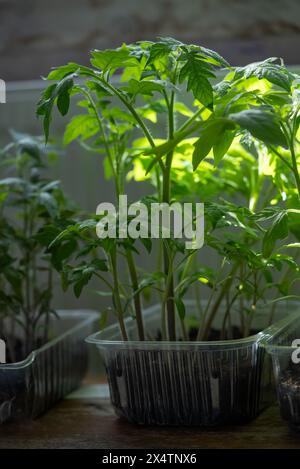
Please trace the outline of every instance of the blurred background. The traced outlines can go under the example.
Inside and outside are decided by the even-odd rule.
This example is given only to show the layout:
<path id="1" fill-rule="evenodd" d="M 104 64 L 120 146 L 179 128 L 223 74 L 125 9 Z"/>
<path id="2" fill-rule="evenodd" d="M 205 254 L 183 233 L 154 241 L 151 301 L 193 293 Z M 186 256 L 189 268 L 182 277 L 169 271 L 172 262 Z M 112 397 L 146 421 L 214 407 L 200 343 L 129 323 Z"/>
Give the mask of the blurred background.
<path id="1" fill-rule="evenodd" d="M 87 62 L 88 51 L 92 48 L 106 48 L 118 45 L 123 42 L 154 38 L 159 35 L 170 35 L 187 42 L 196 42 L 218 50 L 234 65 L 257 60 L 269 56 L 282 56 L 288 64 L 298 64 L 300 29 L 300 0 L 151 0 L 51 0 L 0 0 L 0 64 L 1 78 L 10 81 L 34 79 L 47 73 L 50 67 L 69 61 Z"/>
<path id="2" fill-rule="evenodd" d="M 300 44 L 300 0 L 155 0 L 54 0 L 0 0 L 0 78 L 7 82 L 7 104 L 0 104 L 0 146 L 9 141 L 8 128 L 37 135 L 42 133 L 41 122 L 35 118 L 35 107 L 44 84 L 40 77 L 47 75 L 51 67 L 74 61 L 84 64 L 88 62 L 89 49 L 114 47 L 122 43 L 143 39 L 154 39 L 158 36 L 172 36 L 184 41 L 200 44 L 217 50 L 233 65 L 240 65 L 273 56 L 281 56 L 288 65 L 297 66 L 300 62 L 299 56 Z M 86 210 L 94 211 L 99 202 L 110 200 L 111 184 L 104 179 L 101 161 L 92 155 L 86 153 L 74 143 L 61 157 L 53 170 L 53 176 L 61 179 L 66 192 Z M 77 301 L 72 294 L 62 295 L 57 284 L 55 307 L 95 307 L 101 310 L 103 300 L 96 296 L 85 294 Z M 52 135 L 61 138 L 67 119 L 56 118 L 52 130 Z M 140 189 L 137 184 L 129 189 L 130 198 L 138 197 Z"/>

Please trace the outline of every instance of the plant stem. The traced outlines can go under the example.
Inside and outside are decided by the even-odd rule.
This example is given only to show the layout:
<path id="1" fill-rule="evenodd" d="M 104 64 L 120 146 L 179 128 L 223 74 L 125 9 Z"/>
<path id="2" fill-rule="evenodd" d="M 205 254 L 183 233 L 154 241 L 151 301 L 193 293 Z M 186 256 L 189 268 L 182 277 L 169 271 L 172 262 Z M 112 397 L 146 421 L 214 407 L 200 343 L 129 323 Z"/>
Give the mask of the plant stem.
<path id="1" fill-rule="evenodd" d="M 198 110 L 195 114 L 185 121 L 183 125 L 178 129 L 178 132 L 182 132 L 183 131 L 191 125 L 200 115 L 205 109 L 204 105 L 203 107 Z"/>
<path id="2" fill-rule="evenodd" d="M 299 199 L 300 197 L 300 179 L 295 152 L 293 140 L 290 144 L 291 158 L 292 156 L 293 171 L 297 188 Z"/>
<path id="3" fill-rule="evenodd" d="M 130 275 L 132 287 L 134 294 L 134 298 L 135 312 L 138 330 L 139 338 L 142 341 L 146 340 L 145 339 L 143 322 L 141 302 L 140 299 L 140 295 L 138 291 L 138 279 L 135 265 L 133 257 L 131 250 L 127 249 L 126 252 L 126 257 Z"/>
<path id="4" fill-rule="evenodd" d="M 229 317 L 231 308 L 237 298 L 239 294 L 237 291 L 229 303 L 227 304 L 225 313 L 223 319 L 221 333 L 221 340 L 224 340 L 225 336 L 225 331 L 227 319 Z"/>
<path id="5" fill-rule="evenodd" d="M 155 144 L 150 132 L 148 128 L 144 122 L 134 108 L 126 99 L 119 90 L 112 85 L 107 81 L 104 79 L 99 78 L 100 82 L 104 83 L 107 88 L 117 97 L 120 99 L 120 100 L 124 105 L 130 112 L 135 119 L 138 124 L 143 132 L 149 143 L 152 148 L 155 148 Z M 164 170 L 164 166 L 162 161 L 160 159 L 159 163 L 160 165 L 162 170 Z"/>
<path id="6" fill-rule="evenodd" d="M 270 148 L 272 152 L 276 154 L 281 160 L 289 169 L 293 171 L 293 167 L 286 158 L 281 155 L 277 150 L 277 149 L 272 146 L 268 147 Z"/>
<path id="7" fill-rule="evenodd" d="M 203 331 L 200 336 L 201 340 L 205 340 L 208 336 L 209 331 L 212 325 L 213 321 L 221 303 L 225 296 L 228 289 L 232 282 L 233 277 L 239 265 L 240 264 L 236 263 L 231 270 L 226 280 L 223 285 L 219 294 L 210 312 L 210 314 Z"/>
<path id="8" fill-rule="evenodd" d="M 112 271 L 113 275 L 114 287 L 113 295 L 118 319 L 122 336 L 124 341 L 128 341 L 128 338 L 124 321 L 122 304 L 120 295 L 119 286 L 117 267 L 117 265 L 116 248 L 114 248 L 110 255 Z"/>
<path id="9" fill-rule="evenodd" d="M 167 242 L 163 245 L 164 273 L 167 277 L 171 272 L 170 280 L 166 287 L 167 301 L 166 305 L 167 309 L 167 326 L 169 340 L 176 341 L 175 313 L 174 296 L 174 288 L 173 267 L 171 258 L 169 258 L 169 249 L 170 245 L 166 239 Z M 170 202 L 170 182 L 173 154 L 173 150 L 167 154 L 164 172 L 163 175 L 163 191 L 162 198 L 163 202 L 169 204 Z M 174 133 L 174 92 L 172 92 L 168 106 L 169 140 L 173 139 Z"/>
<path id="10" fill-rule="evenodd" d="M 104 142 L 105 149 L 111 165 L 112 171 L 115 172 L 114 166 L 112 160 L 110 149 L 107 140 L 105 132 L 103 127 L 102 122 L 95 103 L 91 95 L 86 90 L 82 90 L 83 93 L 87 98 L 90 103 L 93 110 L 98 123 L 99 129 Z"/>
<path id="11" fill-rule="evenodd" d="M 165 290 L 162 301 L 162 339 L 164 339 L 168 334 L 168 339 L 171 341 L 169 328 L 165 328 L 166 312 L 166 308 L 168 313 L 168 302 L 171 302 L 173 306 L 174 316 L 174 328 L 175 330 L 175 314 L 174 297 L 169 297 L 170 293 L 170 291 L 173 281 L 173 272 L 170 268 L 166 274 L 165 286 Z M 174 335 L 175 339 L 172 340 L 176 340 L 176 332 L 174 331 Z M 173 263 L 173 258 L 170 263 L 171 266 Z M 167 321 L 168 319 L 168 315 L 167 316 Z M 169 327 L 169 322 L 168 325 Z"/>

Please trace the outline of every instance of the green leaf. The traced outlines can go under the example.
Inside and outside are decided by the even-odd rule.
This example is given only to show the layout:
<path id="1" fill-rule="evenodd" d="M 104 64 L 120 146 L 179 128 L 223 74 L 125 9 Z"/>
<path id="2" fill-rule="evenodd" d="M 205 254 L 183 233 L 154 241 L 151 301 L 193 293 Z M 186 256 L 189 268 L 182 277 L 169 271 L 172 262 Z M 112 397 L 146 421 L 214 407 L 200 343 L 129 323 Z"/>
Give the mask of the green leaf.
<path id="1" fill-rule="evenodd" d="M 58 205 L 56 200 L 52 195 L 47 192 L 43 192 L 39 194 L 38 195 L 37 200 L 39 204 L 40 205 L 46 209 L 51 217 L 55 218 L 58 214 Z"/>
<path id="2" fill-rule="evenodd" d="M 64 135 L 64 139 L 63 141 L 65 145 L 69 144 L 73 141 L 80 137 L 84 140 L 89 139 L 97 133 L 99 129 L 97 120 L 95 116 L 88 114 L 84 114 L 80 115 L 74 116 L 68 124 L 65 131 Z"/>
<path id="3" fill-rule="evenodd" d="M 63 265 L 63 261 L 70 258 L 76 250 L 77 248 L 77 243 L 75 239 L 69 239 L 71 240 L 67 240 L 59 245 L 54 247 L 51 253 L 51 260 L 54 266 L 57 271 L 61 271 Z"/>
<path id="4" fill-rule="evenodd" d="M 112 73 L 116 70 L 120 68 L 139 66 L 138 60 L 134 57 L 130 55 L 130 49 L 124 44 L 123 46 L 117 49 L 109 49 L 101 51 L 97 50 L 92 51 L 91 56 L 92 54 L 91 64 L 95 67 L 102 70 L 103 72 L 107 72 L 107 71 Z"/>
<path id="5" fill-rule="evenodd" d="M 75 296 L 78 298 L 79 298 L 81 294 L 84 287 L 85 286 L 88 284 L 92 276 L 92 272 L 87 269 L 86 270 L 84 273 L 83 272 L 79 280 L 75 283 L 73 288 Z"/>
<path id="6" fill-rule="evenodd" d="M 228 130 L 232 130 L 234 124 L 227 119 L 223 118 L 218 118 L 216 119 L 211 119 L 207 121 L 200 130 L 200 138 L 195 142 L 194 146 L 195 148 L 193 154 L 193 169 L 196 170 L 200 163 L 209 153 L 213 147 L 215 152 L 216 164 L 218 163 L 229 147 L 231 143 L 233 136 L 232 132 L 228 133 Z M 224 143 L 221 141 L 224 137 Z M 222 154 L 223 150 L 225 152 Z"/>
<path id="7" fill-rule="evenodd" d="M 192 91 L 195 99 L 196 99 L 205 106 L 212 109 L 213 105 L 213 89 L 207 77 L 215 77 L 213 71 L 208 67 L 206 63 L 196 58 L 192 55 L 189 55 L 188 59 L 184 65 L 181 69 L 179 75 L 179 82 L 182 83 L 187 79 L 187 91 Z"/>
<path id="8" fill-rule="evenodd" d="M 149 238 L 140 238 L 141 243 L 143 244 L 146 249 L 149 255 L 151 253 L 152 249 L 152 240 Z"/>
<path id="9" fill-rule="evenodd" d="M 26 181 L 23 180 L 23 179 L 15 177 L 9 177 L 0 180 L 0 186 L 11 186 L 17 188 L 19 188 L 26 185 Z"/>
<path id="10" fill-rule="evenodd" d="M 122 87 L 126 92 L 134 98 L 138 95 L 154 96 L 153 95 L 154 92 L 162 92 L 164 89 L 164 82 L 157 80 L 144 80 L 140 81 L 133 79 L 131 79 L 126 87 Z"/>
<path id="11" fill-rule="evenodd" d="M 216 166 L 220 162 L 229 149 L 231 145 L 235 135 L 235 132 L 230 130 L 225 130 L 224 132 L 220 134 L 213 146 L 214 161 Z"/>
<path id="12" fill-rule="evenodd" d="M 206 58 L 207 62 L 208 61 L 214 65 L 224 67 L 230 67 L 230 64 L 219 54 L 217 52 L 202 46 L 198 49 L 200 49 L 200 55 L 204 55 L 202 56 Z"/>
<path id="13" fill-rule="evenodd" d="M 266 232 L 263 239 L 263 245 L 262 247 L 263 251 L 263 255 L 266 259 L 270 256 L 275 246 L 277 240 L 286 238 L 288 235 L 288 216 L 285 211 L 279 213 L 274 219 L 270 228 Z"/>
<path id="14" fill-rule="evenodd" d="M 61 114 L 64 115 L 68 112 L 69 108 L 70 100 L 70 93 L 72 89 L 74 84 L 73 79 L 76 75 L 75 73 L 70 75 L 66 75 L 61 81 L 56 84 L 50 85 L 43 93 L 37 107 L 37 116 L 43 116 L 43 122 L 45 138 L 47 143 L 49 136 L 49 130 L 51 121 L 51 117 L 53 108 L 55 101 L 57 102 L 57 106 Z"/>
<path id="15" fill-rule="evenodd" d="M 57 100 L 57 107 L 62 116 L 66 115 L 69 109 L 70 101 L 70 91 L 73 86 L 73 80 L 69 79 L 69 80 L 64 81 L 62 85 L 61 86 L 57 88 L 59 90 Z"/>
<path id="16" fill-rule="evenodd" d="M 235 122 L 243 129 L 247 130 L 256 138 L 262 141 L 267 144 L 270 144 L 278 146 L 287 146 L 286 139 L 277 121 L 275 116 L 270 112 L 264 110 L 251 108 L 251 109 L 242 111 L 234 114 L 230 114 L 229 118 L 230 118 Z"/>
<path id="17" fill-rule="evenodd" d="M 175 299 L 175 302 L 176 306 L 180 319 L 184 320 L 186 312 L 184 303 L 180 297 L 178 295 Z"/>
<path id="18" fill-rule="evenodd" d="M 292 243 L 282 246 L 281 249 L 290 248 L 300 248 L 300 243 L 298 242 L 294 242 L 296 243 Z"/>
<path id="19" fill-rule="evenodd" d="M 187 137 L 192 134 L 199 130 L 199 129 L 203 127 L 203 122 L 196 122 L 186 130 L 175 132 L 173 138 L 153 148 L 148 149 L 144 151 L 144 155 L 155 155 L 155 158 L 151 162 L 147 169 L 146 176 L 151 170 L 158 162 L 164 156 L 175 149 L 175 147 Z M 232 122 L 231 125 L 232 127 Z"/>
<path id="20" fill-rule="evenodd" d="M 34 238 L 42 245 L 46 247 L 48 247 L 53 240 L 59 235 L 60 231 L 60 230 L 57 226 L 53 225 L 44 225 L 37 233 Z"/>
<path id="21" fill-rule="evenodd" d="M 158 42 L 154 43 L 150 46 L 149 52 L 149 56 L 147 61 L 147 65 L 152 64 L 153 64 L 158 60 L 168 56 L 173 50 L 173 52 L 175 51 L 180 47 L 184 45 L 183 43 L 174 39 L 170 37 L 160 37 Z"/>
<path id="22" fill-rule="evenodd" d="M 76 72 L 80 69 L 79 65 L 75 63 L 69 63 L 66 65 L 54 68 L 49 74 L 48 73 L 47 80 L 53 80 L 58 81 L 62 80 L 65 76 L 72 74 Z"/>
<path id="23" fill-rule="evenodd" d="M 93 266 L 95 270 L 98 270 L 103 272 L 107 272 L 108 270 L 107 262 L 106 259 L 95 259 L 91 262 L 91 266 Z"/>
<path id="24" fill-rule="evenodd" d="M 259 79 L 266 79 L 270 82 L 290 92 L 292 82 L 294 78 L 292 73 L 291 73 L 282 65 L 277 63 L 280 59 L 272 57 L 260 62 L 253 63 L 246 66 L 237 68 L 235 72 L 235 78 L 239 78 L 242 76 L 247 79 L 253 76 Z"/>
<path id="25" fill-rule="evenodd" d="M 136 125 L 136 121 L 132 115 L 125 111 L 116 107 L 112 107 L 114 108 L 104 109 L 102 112 L 103 117 L 113 120 L 118 120 L 122 121 L 127 122 L 133 125 Z"/>
<path id="26" fill-rule="evenodd" d="M 47 80 L 51 80 L 60 81 L 67 76 L 71 75 L 75 76 L 78 75 L 88 77 L 95 77 L 95 71 L 90 68 L 80 65 L 76 63 L 69 63 L 66 65 L 60 66 L 55 68 L 48 74 L 47 79 Z"/>

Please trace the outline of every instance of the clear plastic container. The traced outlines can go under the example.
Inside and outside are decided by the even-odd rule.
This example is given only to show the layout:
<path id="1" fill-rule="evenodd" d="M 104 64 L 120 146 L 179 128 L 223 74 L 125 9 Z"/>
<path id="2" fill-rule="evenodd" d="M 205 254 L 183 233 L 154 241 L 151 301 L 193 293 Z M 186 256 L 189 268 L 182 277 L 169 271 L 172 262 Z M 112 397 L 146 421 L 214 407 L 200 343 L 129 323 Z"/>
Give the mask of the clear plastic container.
<path id="1" fill-rule="evenodd" d="M 300 356 L 300 348 L 292 345 L 293 341 L 298 339 L 300 345 L 300 310 L 274 326 L 270 332 L 270 336 L 266 341 L 266 350 L 272 356 L 273 366 L 279 403 L 280 407 L 281 416 L 293 430 L 300 431 L 300 363 L 298 363 Z"/>
<path id="2" fill-rule="evenodd" d="M 270 358 L 260 344 L 262 339 L 269 337 L 268 330 L 243 339 L 235 340 L 200 342 L 189 342 L 179 341 L 175 342 L 149 341 L 141 342 L 137 340 L 135 322 L 127 319 L 126 326 L 130 341 L 125 342 L 121 339 L 118 325 L 114 325 L 87 338 L 87 342 L 94 344 L 98 347 L 104 360 L 110 389 L 111 400 L 117 415 L 125 418 L 129 421 L 137 424 L 215 426 L 219 425 L 246 422 L 257 416 L 261 410 L 275 399 L 272 378 L 272 367 Z M 160 323 L 160 306 L 155 306 L 144 312 L 145 330 L 153 337 L 157 337 Z M 267 319 L 266 314 L 258 316 L 259 327 L 267 327 Z M 195 314 L 196 308 L 194 302 L 186 302 L 188 314 Z"/>
<path id="3" fill-rule="evenodd" d="M 78 310 L 72 311 L 62 310 L 57 313 L 59 318 L 51 320 L 49 336 L 54 338 L 42 347 L 34 351 L 24 360 L 18 363 L 0 364 L 0 423 L 13 419 L 35 418 L 44 412 L 79 385 L 86 371 L 87 365 L 88 352 L 84 340 L 87 335 L 92 333 L 98 314 L 90 310 Z"/>

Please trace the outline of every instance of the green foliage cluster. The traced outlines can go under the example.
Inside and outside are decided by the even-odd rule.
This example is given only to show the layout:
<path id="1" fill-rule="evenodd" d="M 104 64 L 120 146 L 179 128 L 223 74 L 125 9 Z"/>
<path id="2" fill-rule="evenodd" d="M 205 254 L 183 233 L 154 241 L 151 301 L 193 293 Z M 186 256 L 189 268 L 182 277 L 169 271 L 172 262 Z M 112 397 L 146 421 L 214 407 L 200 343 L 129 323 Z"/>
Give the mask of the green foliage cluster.
<path id="1" fill-rule="evenodd" d="M 53 287 L 54 265 L 59 266 L 67 253 L 57 249 L 50 254 L 45 252 L 49 241 L 43 229 L 49 226 L 54 237 L 70 223 L 69 218 L 74 212 L 62 191 L 59 181 L 46 179 L 43 174 L 47 167 L 47 163 L 56 155 L 50 145 L 46 150 L 44 140 L 27 135 L 13 132 L 13 141 L 0 152 L 1 173 L 3 176 L 0 180 L 0 263 L 0 324 L 1 336 L 5 339 L 8 346 L 10 361 L 14 362 L 26 357 L 33 349 L 47 341 L 50 316 L 55 313 L 51 306 Z"/>
<path id="2" fill-rule="evenodd" d="M 230 338 L 232 334 L 230 318 L 233 310 L 239 309 L 242 336 L 250 333 L 252 319 L 259 304 L 268 305 L 272 315 L 279 299 L 290 297 L 293 285 L 299 278 L 299 268 L 296 260 L 300 244 L 299 205 L 300 189 L 299 166 L 300 83 L 299 76 L 289 71 L 280 59 L 272 58 L 243 67 L 233 68 L 218 53 L 198 45 L 188 45 L 171 38 L 159 38 L 157 42 L 144 41 L 109 50 L 91 52 L 91 66 L 87 67 L 72 63 L 53 69 L 47 78 L 53 83 L 44 90 L 36 112 L 43 118 L 44 130 L 47 140 L 54 107 L 64 116 L 68 113 L 71 98 L 78 97 L 79 113 L 72 117 L 66 128 L 64 139 L 66 146 L 76 139 L 83 147 L 101 155 L 106 176 L 114 181 L 116 198 L 125 193 L 127 180 L 149 181 L 154 188 L 147 201 L 171 202 L 200 201 L 205 203 L 205 248 L 218 259 L 218 267 L 203 265 L 196 251 L 187 251 L 177 239 L 160 240 L 158 267 L 153 273 L 142 272 L 138 266 L 139 254 L 145 249 L 150 254 L 154 244 L 150 240 L 116 239 L 99 240 L 95 235 L 96 217 L 73 222 L 51 241 L 50 251 L 61 249 L 64 254 L 59 263 L 64 287 L 72 286 L 77 297 L 93 276 L 99 278 L 107 287 L 112 297 L 112 304 L 125 341 L 128 337 L 124 320 L 129 313 L 136 318 L 140 341 L 148 337 L 143 324 L 142 304 L 150 289 L 158 293 L 162 306 L 162 339 L 177 340 L 176 321 L 180 321 L 183 339 L 189 340 L 189 325 L 184 300 L 192 288 L 196 290 L 196 297 L 200 298 L 205 289 L 209 289 L 209 297 L 204 309 L 198 301 L 199 313 L 197 338 L 208 339 L 216 315 L 223 314 L 222 338 Z M 124 284 L 120 275 L 120 259 L 126 261 L 131 285 Z"/>

